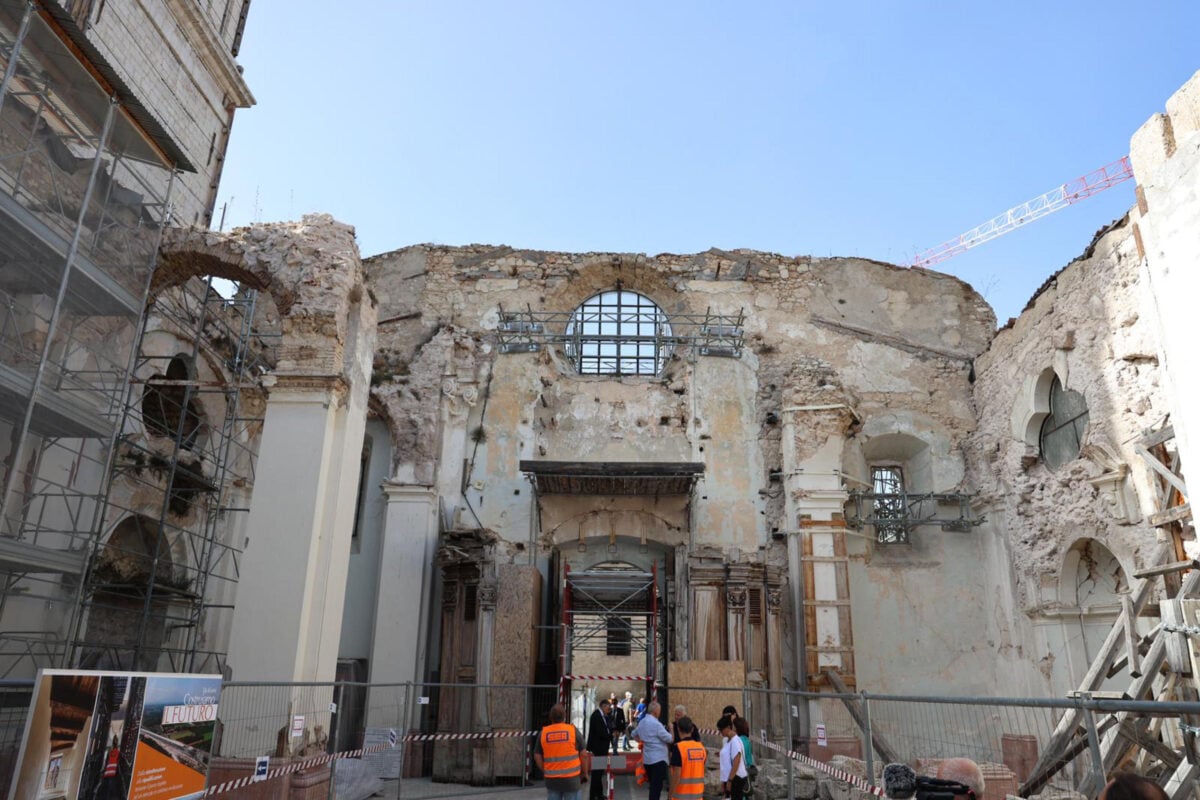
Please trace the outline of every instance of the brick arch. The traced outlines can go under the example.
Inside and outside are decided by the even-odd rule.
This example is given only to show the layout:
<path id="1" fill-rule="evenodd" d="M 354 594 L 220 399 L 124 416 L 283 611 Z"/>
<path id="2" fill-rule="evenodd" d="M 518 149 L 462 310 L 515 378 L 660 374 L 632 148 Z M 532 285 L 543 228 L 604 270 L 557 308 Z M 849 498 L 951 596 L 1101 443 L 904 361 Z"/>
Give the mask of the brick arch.
<path id="1" fill-rule="evenodd" d="M 368 295 L 353 228 L 322 214 L 311 214 L 296 222 L 261 224 L 222 233 L 199 229 L 172 229 L 165 232 L 159 252 L 159 264 L 152 282 L 152 295 L 165 291 L 194 277 L 212 275 L 238 281 L 267 294 L 279 312 L 282 337 L 278 374 L 336 375 L 343 372 L 346 347 L 356 335 L 352 320 Z"/>

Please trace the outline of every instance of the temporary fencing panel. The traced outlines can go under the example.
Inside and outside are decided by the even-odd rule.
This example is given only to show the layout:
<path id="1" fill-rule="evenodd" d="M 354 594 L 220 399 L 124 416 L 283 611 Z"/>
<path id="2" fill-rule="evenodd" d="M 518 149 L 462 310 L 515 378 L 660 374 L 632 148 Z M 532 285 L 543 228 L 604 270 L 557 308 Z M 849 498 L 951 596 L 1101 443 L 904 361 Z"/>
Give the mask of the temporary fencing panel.
<path id="1" fill-rule="evenodd" d="M 920 773 L 935 774 L 941 758 L 969 756 L 982 766 L 988 785 L 984 800 L 998 800 L 1006 794 L 1035 794 L 1047 789 L 1097 789 L 1097 781 L 1116 766 L 1096 758 L 1123 751 L 1112 744 L 1134 735 L 1163 757 L 1158 763 L 1143 754 L 1138 762 L 1163 784 L 1169 784 L 1164 765 L 1186 767 L 1198 731 L 1187 721 L 1200 714 L 1200 703 L 1158 703 L 1100 699 L 945 698 L 769 691 L 751 687 L 661 687 L 664 723 L 669 724 L 681 704 L 714 750 L 722 744 L 714 729 L 723 708 L 732 704 L 748 722 L 756 764 L 772 771 L 772 780 L 791 786 L 798 771 L 844 780 L 869 793 L 880 794 L 882 765 L 890 761 L 908 762 Z M 222 687 L 207 795 L 256 800 L 287 795 L 314 798 L 400 792 L 402 781 L 423 776 L 439 781 L 477 785 L 523 784 L 532 778 L 533 740 L 558 698 L 559 685 L 487 686 L 468 684 L 260 683 L 232 682 Z M 0 789 L 7 789 L 22 735 L 33 684 L 0 684 Z M 1064 715 L 1089 737 L 1059 753 L 1046 754 Z M 827 763 L 837 754 L 862 759 L 861 767 L 832 768 Z"/>

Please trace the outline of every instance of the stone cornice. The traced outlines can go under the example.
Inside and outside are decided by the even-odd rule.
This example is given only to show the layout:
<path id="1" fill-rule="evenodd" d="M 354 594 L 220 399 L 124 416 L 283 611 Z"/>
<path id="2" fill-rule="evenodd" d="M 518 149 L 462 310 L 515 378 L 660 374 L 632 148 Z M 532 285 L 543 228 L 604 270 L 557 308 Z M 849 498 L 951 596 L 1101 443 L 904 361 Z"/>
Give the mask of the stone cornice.
<path id="1" fill-rule="evenodd" d="M 262 379 L 262 384 L 268 395 L 268 402 L 282 399 L 281 395 L 323 395 L 326 399 L 334 401 L 340 405 L 344 402 L 349 392 L 349 384 L 342 375 L 305 375 L 269 374 Z"/>
<path id="2" fill-rule="evenodd" d="M 388 502 L 401 502 L 415 499 L 435 501 L 438 495 L 433 486 L 395 482 L 390 480 L 384 480 L 381 485 L 382 492 L 388 497 Z"/>
<path id="3" fill-rule="evenodd" d="M 181 23 L 182 29 L 189 34 L 189 38 L 195 46 L 198 57 L 214 76 L 222 89 L 236 106 L 245 108 L 254 105 L 255 100 L 235 60 L 201 9 L 201 5 L 193 0 L 167 0 L 167 7 Z"/>

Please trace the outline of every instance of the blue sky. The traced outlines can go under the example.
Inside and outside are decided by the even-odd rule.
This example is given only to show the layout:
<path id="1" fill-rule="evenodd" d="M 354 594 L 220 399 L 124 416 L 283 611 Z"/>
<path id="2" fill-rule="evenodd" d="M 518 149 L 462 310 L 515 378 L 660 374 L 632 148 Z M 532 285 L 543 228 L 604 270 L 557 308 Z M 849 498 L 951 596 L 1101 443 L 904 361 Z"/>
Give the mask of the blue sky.
<path id="1" fill-rule="evenodd" d="M 543 0 L 365 0 L 347 5 L 315 0 L 259 0 L 252 5 L 240 59 L 259 105 L 236 116 L 216 217 L 226 205 L 225 228 L 325 211 L 356 227 L 364 256 L 422 242 L 503 244 L 536 249 L 659 253 L 745 247 L 791 255 L 856 256 L 901 262 L 1007 209 L 1126 154 L 1131 134 L 1200 66 L 1200 3 L 1178 0 L 1131 5 L 1126 2 L 654 2 Z M 1134 201 L 1129 182 L 935 267 L 967 280 L 994 305 L 1000 322 L 1017 313 L 1046 277 L 1082 252 L 1095 230 L 1120 216 Z"/>

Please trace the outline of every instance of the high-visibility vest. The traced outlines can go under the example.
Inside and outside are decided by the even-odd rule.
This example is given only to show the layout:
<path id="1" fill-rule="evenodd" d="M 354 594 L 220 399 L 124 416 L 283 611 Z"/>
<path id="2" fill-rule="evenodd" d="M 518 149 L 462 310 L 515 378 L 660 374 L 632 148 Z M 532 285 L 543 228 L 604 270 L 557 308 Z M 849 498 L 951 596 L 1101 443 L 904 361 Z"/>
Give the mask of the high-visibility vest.
<path id="1" fill-rule="evenodd" d="M 119 749 L 113 748 L 108 754 L 102 777 L 105 778 L 116 777 L 118 773 L 118 767 L 120 754 Z"/>
<path id="2" fill-rule="evenodd" d="M 573 778 L 581 775 L 582 767 L 574 725 L 565 723 L 546 725 L 541 731 L 540 740 L 543 757 L 543 771 L 546 778 Z"/>
<path id="3" fill-rule="evenodd" d="M 692 740 L 681 740 L 677 745 L 681 758 L 681 768 L 679 777 L 671 787 L 671 800 L 695 800 L 702 797 L 704 793 L 705 774 L 707 758 L 707 750 L 702 743 Z"/>

